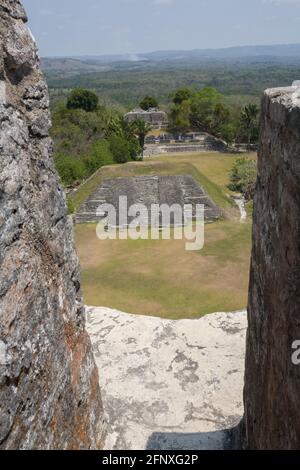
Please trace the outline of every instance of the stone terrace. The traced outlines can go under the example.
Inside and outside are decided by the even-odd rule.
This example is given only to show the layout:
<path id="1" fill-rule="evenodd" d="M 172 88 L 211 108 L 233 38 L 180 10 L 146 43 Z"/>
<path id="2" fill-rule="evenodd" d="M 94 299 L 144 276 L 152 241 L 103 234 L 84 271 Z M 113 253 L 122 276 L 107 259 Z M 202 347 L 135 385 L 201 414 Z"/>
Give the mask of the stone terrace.
<path id="1" fill-rule="evenodd" d="M 247 323 L 246 311 L 210 314 L 198 319 L 172 320 L 139 315 L 133 315 L 102 307 L 89 307 L 87 311 L 87 325 L 93 345 L 96 362 L 99 368 L 99 377 L 107 423 L 106 450 L 130 450 L 135 449 L 164 450 L 219 450 L 240 448 L 238 425 L 243 415 L 243 389 L 245 342 Z"/>
<path id="2" fill-rule="evenodd" d="M 182 207 L 186 204 L 191 204 L 193 207 L 193 215 L 195 215 L 196 204 L 204 204 L 205 208 L 205 222 L 211 222 L 217 220 L 221 215 L 221 211 L 191 175 L 177 175 L 175 176 L 150 176 L 128 177 L 109 179 L 104 180 L 103 184 L 95 191 L 79 209 L 76 215 L 76 223 L 84 223 L 99 222 L 103 217 L 102 213 L 97 214 L 97 210 L 100 205 L 106 203 L 111 204 L 118 210 L 120 196 L 127 196 L 128 207 L 134 204 L 142 204 L 146 206 L 149 212 L 151 204 L 166 204 L 170 206 L 174 204 L 178 204 Z M 149 220 L 145 220 L 145 225 L 151 225 Z"/>

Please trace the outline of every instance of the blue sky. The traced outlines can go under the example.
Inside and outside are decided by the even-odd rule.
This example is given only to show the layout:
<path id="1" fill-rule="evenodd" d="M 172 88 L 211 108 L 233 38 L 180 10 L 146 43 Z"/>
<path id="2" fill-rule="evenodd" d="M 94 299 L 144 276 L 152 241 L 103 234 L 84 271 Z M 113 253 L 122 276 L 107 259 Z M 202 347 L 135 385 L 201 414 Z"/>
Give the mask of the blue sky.
<path id="1" fill-rule="evenodd" d="M 81 55 L 93 55 L 109 53 L 124 53 L 147 52 L 156 50 L 177 49 L 215 48 L 239 45 L 274 44 L 285 43 L 300 43 L 300 0 L 23 0 L 30 19 L 30 27 L 38 42 L 41 55 L 46 56 Z"/>

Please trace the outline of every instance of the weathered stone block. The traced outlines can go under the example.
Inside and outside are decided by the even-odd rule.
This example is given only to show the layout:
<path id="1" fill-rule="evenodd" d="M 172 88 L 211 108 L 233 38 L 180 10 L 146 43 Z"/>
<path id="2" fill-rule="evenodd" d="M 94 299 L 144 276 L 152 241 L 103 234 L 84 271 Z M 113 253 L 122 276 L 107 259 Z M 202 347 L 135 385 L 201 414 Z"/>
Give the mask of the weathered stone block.
<path id="1" fill-rule="evenodd" d="M 10 69 L 17 69 L 22 66 L 28 67 L 30 68 L 34 66 L 37 60 L 37 52 L 35 44 L 29 31 L 25 24 L 21 21 L 11 21 L 10 27 L 7 31 L 7 37 L 4 43 L 4 47 L 6 54 L 6 58 L 5 58 L 7 65 Z"/>
<path id="2" fill-rule="evenodd" d="M 292 342 L 300 339 L 300 165 L 300 89 L 288 88 L 267 90 L 262 101 L 262 114 L 260 146 L 259 153 L 257 189 L 254 204 L 253 244 L 249 296 L 248 315 L 249 327 L 247 337 L 246 371 L 245 380 L 245 423 L 248 446 L 253 449 L 300 449 L 300 414 L 298 401 L 300 390 L 300 366 L 292 363 Z"/>
<path id="3" fill-rule="evenodd" d="M 0 12 L 2 11 L 9 14 L 12 17 L 16 19 L 21 19 L 26 22 L 27 20 L 27 16 L 25 11 L 22 5 L 19 0 L 2 0 L 0 6 Z"/>
<path id="4" fill-rule="evenodd" d="M 64 193 L 55 170 L 52 154 L 52 143 L 48 136 L 50 125 L 47 88 L 38 66 L 35 43 L 22 21 L 27 18 L 19 1 L 0 0 L 0 63 L 3 67 L 0 85 L 0 449 L 83 449 L 101 447 L 104 428 L 97 370 L 93 357 L 90 340 L 85 328 L 84 310 L 80 289 L 78 260 L 74 247 L 72 222 L 67 213 Z"/>

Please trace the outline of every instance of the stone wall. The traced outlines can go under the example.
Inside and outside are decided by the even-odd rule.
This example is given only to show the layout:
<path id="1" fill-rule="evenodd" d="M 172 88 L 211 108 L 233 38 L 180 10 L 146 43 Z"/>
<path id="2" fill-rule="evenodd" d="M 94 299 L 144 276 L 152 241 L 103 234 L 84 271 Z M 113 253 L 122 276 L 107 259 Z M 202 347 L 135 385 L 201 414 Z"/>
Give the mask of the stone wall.
<path id="1" fill-rule="evenodd" d="M 257 191 L 254 206 L 253 246 L 250 281 L 248 316 L 249 324 L 247 339 L 245 390 L 245 423 L 248 446 L 253 449 L 300 449 L 300 411 L 299 404 L 300 382 L 300 366 L 292 363 L 292 342 L 300 339 L 300 88 L 289 88 L 267 90 L 263 98 L 262 105 L 261 141 L 259 153 Z"/>
<path id="2" fill-rule="evenodd" d="M 54 167 L 52 156 L 52 144 L 49 138 L 50 119 L 48 109 L 48 92 L 42 75 L 39 69 L 36 45 L 26 25 L 26 14 L 18 0 L 0 0 L 0 449 L 22 448 L 73 449 L 95 448 L 101 446 L 103 426 L 102 419 L 102 408 L 98 383 L 98 375 L 91 349 L 90 340 L 85 330 L 84 311 L 80 289 L 78 260 L 74 249 L 72 221 L 67 216 L 65 197 Z"/>

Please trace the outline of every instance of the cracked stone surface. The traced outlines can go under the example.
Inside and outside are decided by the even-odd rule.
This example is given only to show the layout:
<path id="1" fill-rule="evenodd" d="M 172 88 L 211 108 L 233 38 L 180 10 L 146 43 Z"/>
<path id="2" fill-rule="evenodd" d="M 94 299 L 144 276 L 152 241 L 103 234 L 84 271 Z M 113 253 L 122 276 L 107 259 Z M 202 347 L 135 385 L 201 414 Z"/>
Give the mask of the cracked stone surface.
<path id="1" fill-rule="evenodd" d="M 300 305 L 300 170 L 300 87 L 294 87 L 269 89 L 265 92 L 262 101 L 261 137 L 258 162 L 258 177 L 254 201 L 252 258 L 251 262 L 248 309 L 249 315 L 249 328 L 247 338 L 246 371 L 245 380 L 245 424 L 248 447 L 252 449 L 300 450 L 300 411 L 299 407 L 300 367 L 292 361 L 293 342 L 300 339 L 300 323 L 299 319 Z"/>
<path id="2" fill-rule="evenodd" d="M 244 372 L 245 338 L 247 323 L 246 312 L 220 313 L 211 314 L 196 320 L 180 320 L 174 321 L 153 317 L 127 314 L 107 308 L 87 308 L 87 327 L 91 337 L 97 365 L 100 371 L 100 382 L 104 407 L 108 420 L 108 432 L 105 448 L 122 450 L 127 449 L 224 449 L 233 447 L 233 428 L 239 424 L 243 414 L 243 382 Z"/>
<path id="3" fill-rule="evenodd" d="M 50 119 L 48 90 L 40 69 L 36 45 L 26 25 L 26 15 L 19 0 L 0 0 L 0 449 L 87 449 L 100 447 L 105 426 L 102 420 L 102 408 L 97 369 L 93 358 L 91 342 L 85 328 L 85 317 L 79 279 L 79 264 L 74 245 L 72 220 L 68 216 L 64 192 L 55 169 L 52 153 L 52 143 L 49 137 Z"/>

